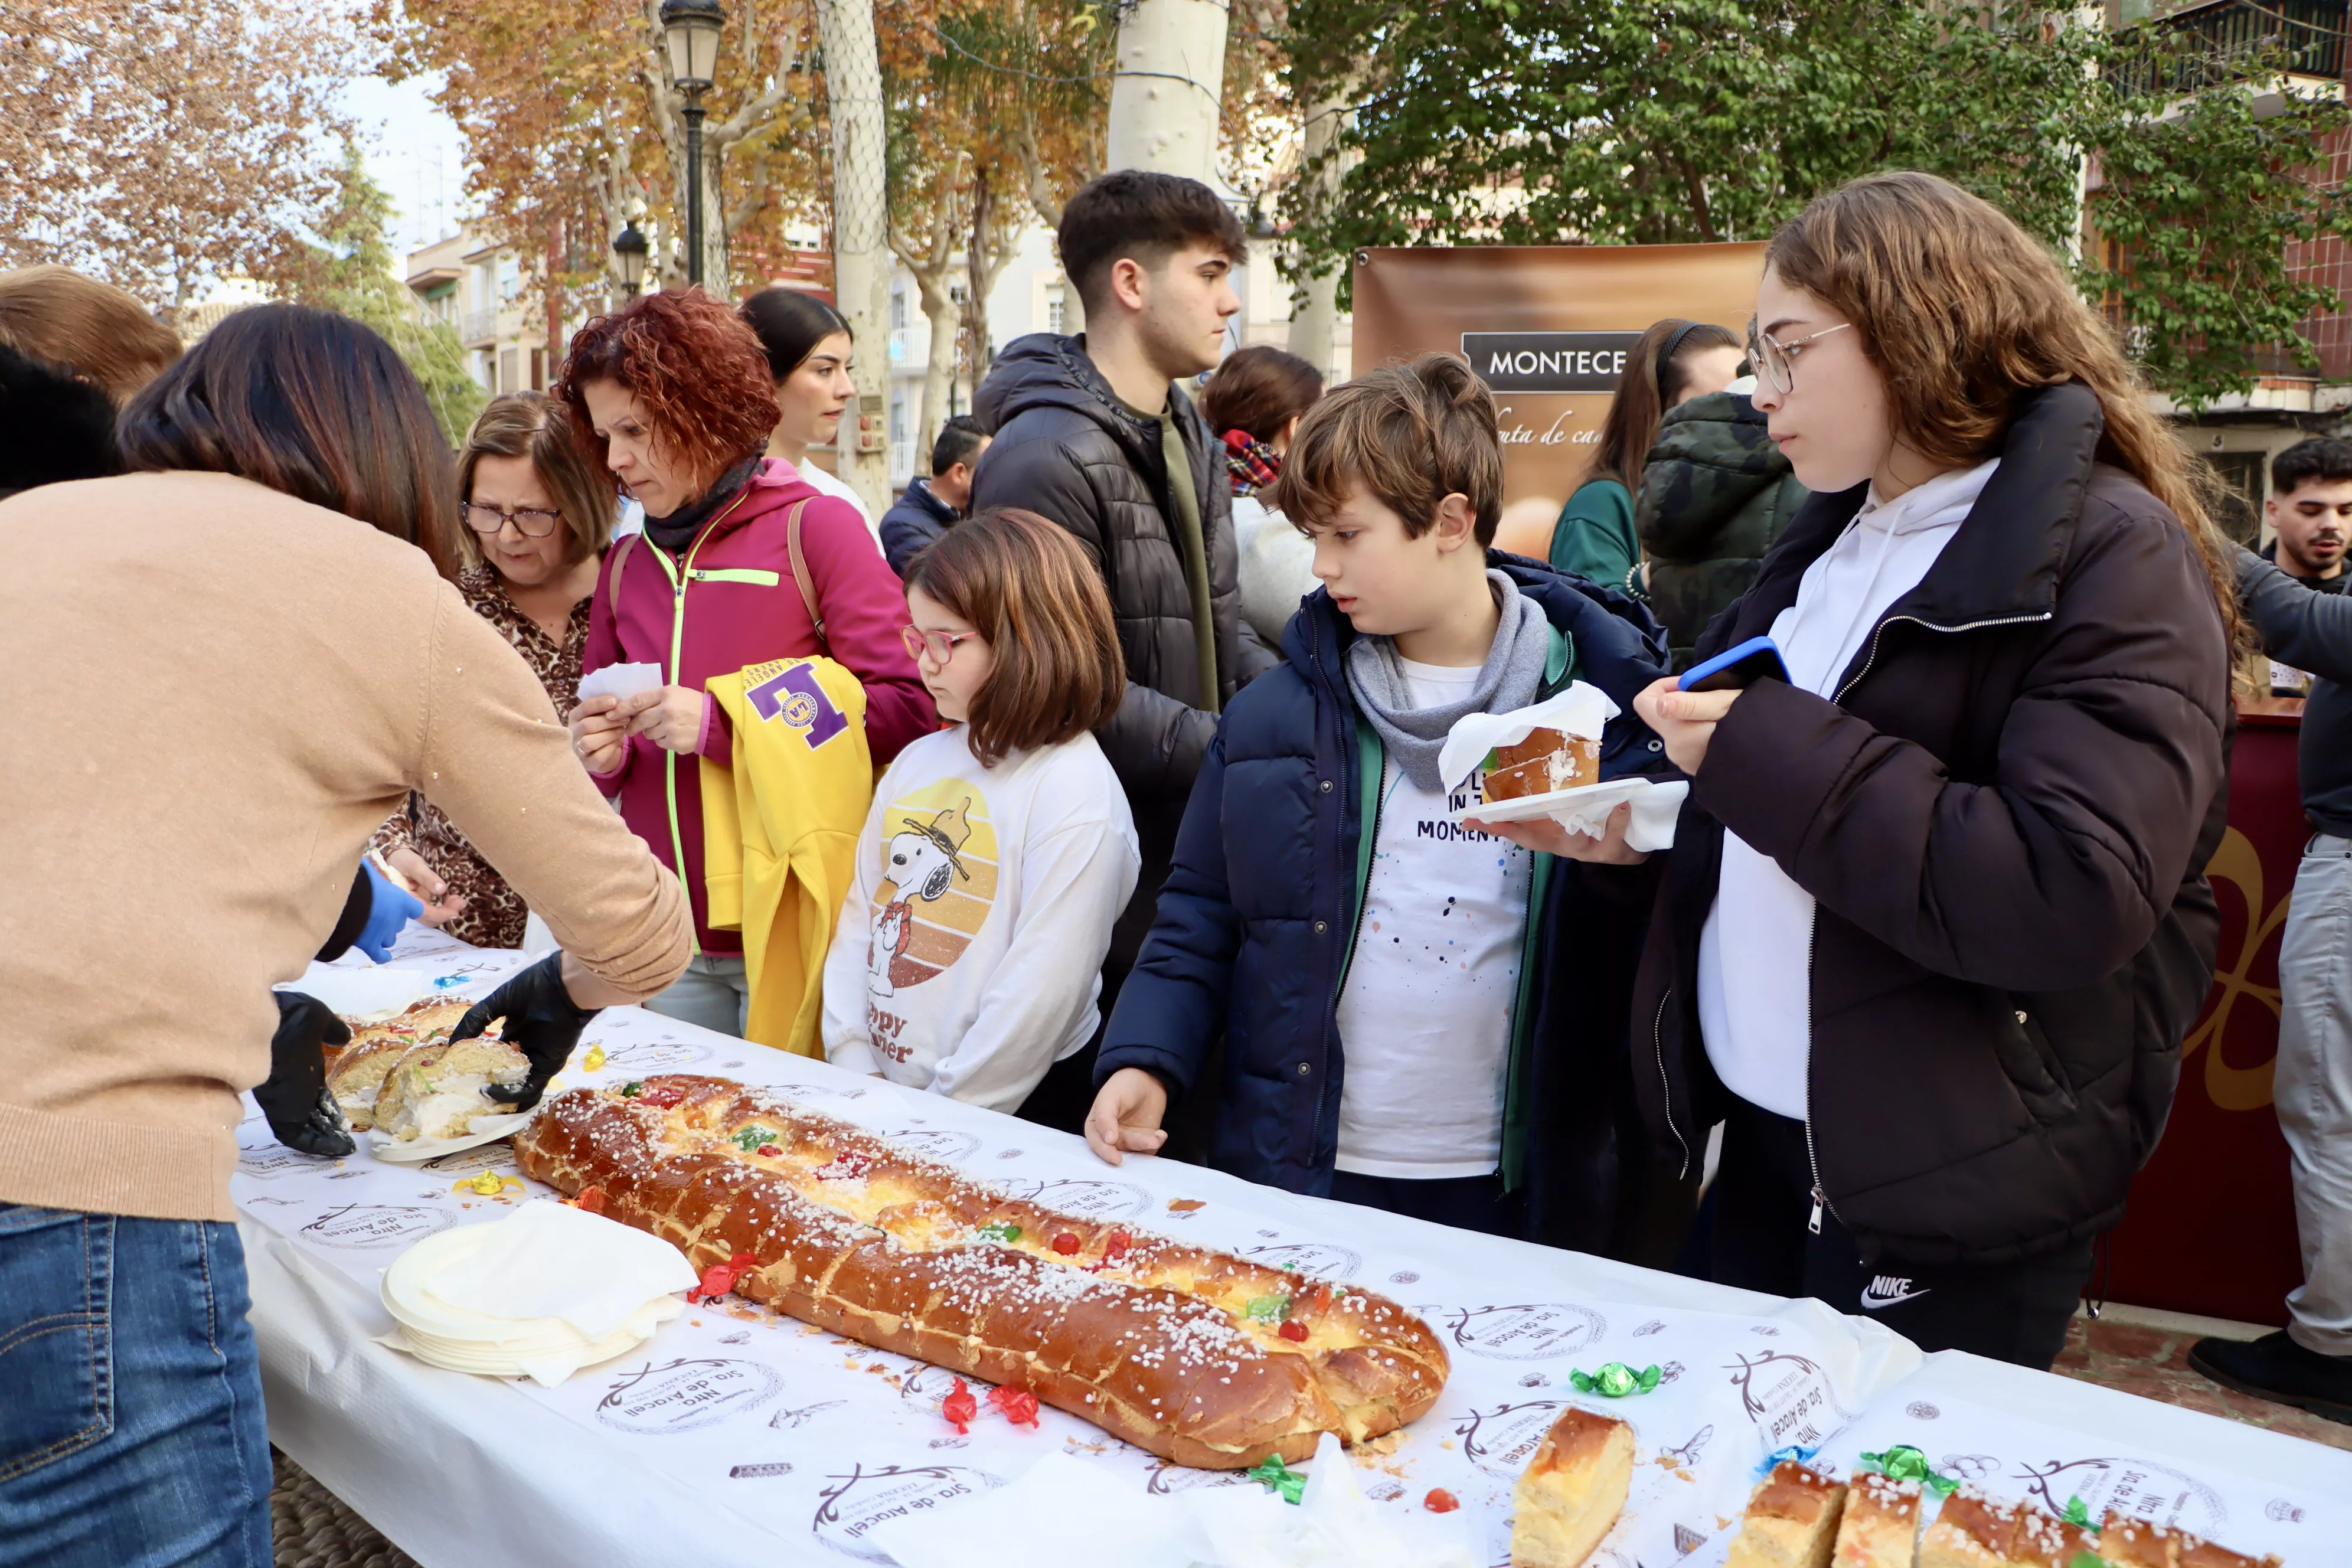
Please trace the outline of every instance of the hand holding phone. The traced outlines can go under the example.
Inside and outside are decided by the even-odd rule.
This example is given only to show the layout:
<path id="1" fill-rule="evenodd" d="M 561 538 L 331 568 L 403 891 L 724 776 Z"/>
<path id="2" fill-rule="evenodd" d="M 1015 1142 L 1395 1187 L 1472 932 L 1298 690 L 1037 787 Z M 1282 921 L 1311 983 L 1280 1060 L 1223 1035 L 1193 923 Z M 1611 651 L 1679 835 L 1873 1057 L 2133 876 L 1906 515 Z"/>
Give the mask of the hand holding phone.
<path id="1" fill-rule="evenodd" d="M 1758 679 L 1769 678 L 1789 683 L 1788 670 L 1780 650 L 1769 637 L 1759 635 L 1694 667 L 1680 678 L 1677 689 L 1687 693 L 1744 689 Z"/>

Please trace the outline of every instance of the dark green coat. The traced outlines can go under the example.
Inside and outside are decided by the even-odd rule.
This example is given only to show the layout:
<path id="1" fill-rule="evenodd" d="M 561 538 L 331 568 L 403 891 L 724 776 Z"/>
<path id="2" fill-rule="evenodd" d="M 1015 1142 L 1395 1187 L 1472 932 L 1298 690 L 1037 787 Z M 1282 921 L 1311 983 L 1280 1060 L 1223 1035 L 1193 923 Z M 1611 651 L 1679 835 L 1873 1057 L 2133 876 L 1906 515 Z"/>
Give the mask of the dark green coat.
<path id="1" fill-rule="evenodd" d="M 1654 612 L 1667 630 L 1674 671 L 1689 667 L 1691 651 L 1707 624 L 1746 592 L 1755 580 L 1760 560 L 1809 495 L 1768 435 L 1765 417 L 1743 394 L 1720 393 L 1696 396 L 1666 413 L 1646 462 L 1635 514 L 1640 539 L 1649 562 L 1649 595 Z"/>

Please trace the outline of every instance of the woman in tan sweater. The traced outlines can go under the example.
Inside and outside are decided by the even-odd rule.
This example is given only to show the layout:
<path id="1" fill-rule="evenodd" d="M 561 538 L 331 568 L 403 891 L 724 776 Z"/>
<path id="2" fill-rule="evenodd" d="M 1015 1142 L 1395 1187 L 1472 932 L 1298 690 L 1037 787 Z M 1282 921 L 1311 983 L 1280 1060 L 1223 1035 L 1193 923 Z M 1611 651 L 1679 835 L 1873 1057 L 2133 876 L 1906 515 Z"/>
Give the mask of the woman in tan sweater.
<path id="1" fill-rule="evenodd" d="M 0 662 L 45 718 L 20 710 L 0 767 L 0 1542 L 51 1568 L 135 1562 L 268 1565 L 270 1468 L 243 1264 L 229 1194 L 242 1090 L 264 1079 L 276 1014 L 270 987 L 298 975 L 337 919 L 367 836 L 413 789 L 437 806 L 546 919 L 566 952 L 511 980 L 495 998 L 543 1085 L 593 1010 L 657 993 L 684 967 L 690 943 L 680 890 L 583 778 L 541 682 L 435 568 L 450 531 L 449 460 L 419 386 L 382 339 L 341 317 L 268 305 L 233 315 L 128 405 L 119 437 L 131 474 L 32 489 L 0 504 Z"/>

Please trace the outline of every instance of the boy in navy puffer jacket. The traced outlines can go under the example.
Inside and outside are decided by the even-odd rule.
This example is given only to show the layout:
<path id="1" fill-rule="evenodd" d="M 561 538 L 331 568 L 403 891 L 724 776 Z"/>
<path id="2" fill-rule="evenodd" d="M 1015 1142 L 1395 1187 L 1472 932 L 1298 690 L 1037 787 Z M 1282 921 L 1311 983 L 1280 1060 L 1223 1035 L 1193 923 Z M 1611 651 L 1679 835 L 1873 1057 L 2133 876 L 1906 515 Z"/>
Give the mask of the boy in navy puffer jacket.
<path id="1" fill-rule="evenodd" d="M 1310 410 L 1295 438 L 1274 503 L 1314 537 L 1317 591 L 1286 628 L 1286 663 L 1238 694 L 1227 710 L 1192 793 L 1151 931 L 1107 1028 L 1087 1135 L 1104 1159 L 1160 1148 L 1169 1096 L 1192 1089 L 1221 1030 L 1226 1046 L 1211 1162 L 1244 1178 L 1454 1225 L 1611 1250 L 1633 1187 L 1617 1139 L 1633 952 L 1624 940 L 1654 874 L 1630 863 L 1621 811 L 1603 838 L 1513 829 L 1559 854 L 1543 853 L 1452 820 L 1478 782 L 1440 780 L 1436 755 L 1452 723 L 1468 712 L 1521 709 L 1581 678 L 1602 689 L 1622 710 L 1602 737 L 1603 777 L 1664 767 L 1660 749 L 1632 712 L 1632 696 L 1663 673 L 1664 649 L 1654 622 L 1622 595 L 1488 549 L 1500 514 L 1502 464 L 1493 398 L 1460 359 L 1434 354 L 1350 382 Z"/>

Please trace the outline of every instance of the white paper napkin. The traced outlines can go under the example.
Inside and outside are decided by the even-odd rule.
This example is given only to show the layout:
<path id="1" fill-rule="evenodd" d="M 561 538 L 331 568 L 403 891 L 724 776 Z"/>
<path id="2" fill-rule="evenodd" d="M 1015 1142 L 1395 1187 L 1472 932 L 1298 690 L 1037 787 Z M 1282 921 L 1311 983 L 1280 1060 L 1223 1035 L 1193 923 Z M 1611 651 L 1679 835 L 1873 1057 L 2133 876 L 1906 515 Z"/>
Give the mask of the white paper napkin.
<path id="1" fill-rule="evenodd" d="M 581 679 L 577 690 L 578 700 L 608 695 L 625 699 L 658 689 L 665 684 L 660 665 L 649 662 L 605 665 Z"/>
<path id="2" fill-rule="evenodd" d="M 1200 1560 L 1221 1568 L 1475 1568 L 1484 1559 L 1466 1510 L 1443 1515 L 1380 1507 L 1363 1497 L 1337 1437 L 1327 1432 L 1320 1438 L 1302 1501 L 1294 1507 L 1261 1487 L 1194 1489 L 1175 1500 L 1207 1554 Z"/>
<path id="3" fill-rule="evenodd" d="M 1005 1487 L 876 1525 L 867 1536 L 902 1568 L 1035 1568 L 1042 1563 L 1084 1564 L 1086 1568 L 1192 1568 L 1200 1561 L 1171 1499 L 1139 1491 L 1131 1479 L 1056 1451 L 1046 1455 Z"/>
<path id="4" fill-rule="evenodd" d="M 562 1319 L 591 1341 L 605 1340 L 652 1299 L 691 1289 L 699 1278 L 676 1246 L 612 1220 L 558 1203 L 527 1203 L 513 1215 L 496 1223 L 442 1234 L 446 1237 L 481 1236 L 472 1247 L 450 1251 L 436 1268 L 429 1252 L 421 1273 L 405 1276 L 451 1307 L 499 1320 Z M 406 1253 L 392 1266 L 397 1271 L 411 1257 Z M 420 1242 L 412 1254 L 443 1237 Z"/>
<path id="5" fill-rule="evenodd" d="M 1600 738 L 1607 721 L 1619 714 L 1619 708 L 1599 689 L 1582 681 L 1576 681 L 1543 702 L 1501 714 L 1472 713 L 1454 723 L 1441 750 L 1438 773 L 1448 789 L 1458 787 L 1491 751 L 1523 742 L 1535 728 L 1549 728 L 1584 738 Z"/>
<path id="6" fill-rule="evenodd" d="M 1032 1568 L 1045 1563 L 1083 1563 L 1089 1568 L 1477 1568 L 1482 1549 L 1467 1510 L 1443 1516 L 1381 1507 L 1363 1498 L 1337 1437 L 1326 1433 L 1319 1443 L 1301 1504 L 1292 1506 L 1255 1482 L 1194 1488 L 1173 1498 L 1137 1492 L 1131 1480 L 1060 1452 L 1047 1455 L 1005 1487 L 942 1508 L 880 1523 L 868 1535 L 903 1568 Z"/>

